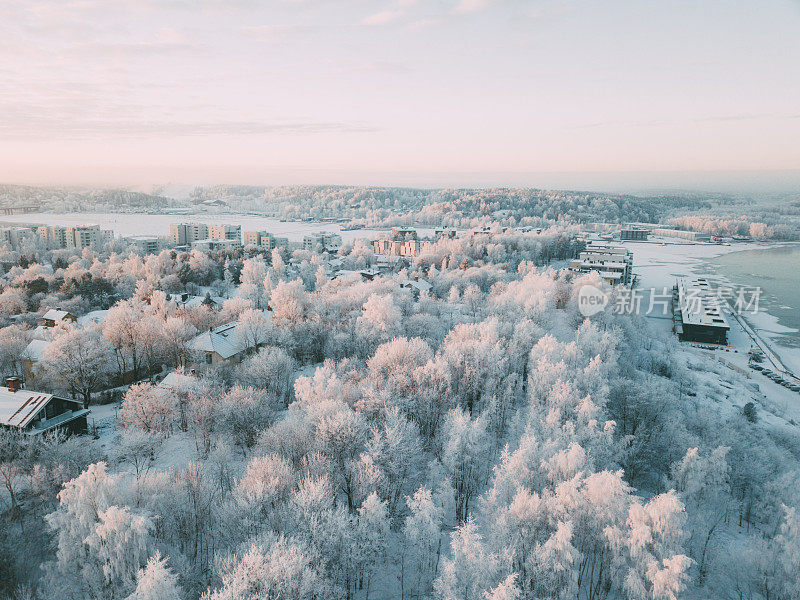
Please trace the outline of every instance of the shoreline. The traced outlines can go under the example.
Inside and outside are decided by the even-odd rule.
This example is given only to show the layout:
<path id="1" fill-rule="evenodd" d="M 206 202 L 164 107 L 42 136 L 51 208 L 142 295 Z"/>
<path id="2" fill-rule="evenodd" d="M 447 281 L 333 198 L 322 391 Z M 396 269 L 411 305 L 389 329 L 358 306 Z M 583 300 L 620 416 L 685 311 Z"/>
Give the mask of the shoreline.
<path id="1" fill-rule="evenodd" d="M 742 242 L 724 246 L 713 244 L 669 244 L 663 246 L 647 242 L 624 242 L 634 253 L 634 273 L 639 279 L 638 288 L 647 294 L 650 289 L 660 290 L 666 287 L 671 288 L 678 276 L 705 276 L 714 281 L 737 285 L 747 285 L 747 281 L 735 281 L 725 275 L 719 274 L 715 259 L 740 252 L 767 251 L 783 247 L 800 247 L 800 242 Z M 788 369 L 796 373 L 800 373 L 800 338 L 797 347 L 779 343 L 775 338 L 788 335 L 795 339 L 800 337 L 798 329 L 782 324 L 779 317 L 760 306 L 756 315 L 741 315 L 745 322 Z M 659 319 L 651 318 L 652 323 L 658 323 Z"/>

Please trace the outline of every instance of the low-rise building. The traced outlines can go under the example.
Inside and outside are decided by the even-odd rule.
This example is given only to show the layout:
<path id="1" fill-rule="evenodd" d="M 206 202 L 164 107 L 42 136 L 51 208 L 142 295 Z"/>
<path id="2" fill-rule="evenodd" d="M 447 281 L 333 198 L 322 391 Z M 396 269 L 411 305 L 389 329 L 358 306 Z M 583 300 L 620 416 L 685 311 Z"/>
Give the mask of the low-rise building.
<path id="1" fill-rule="evenodd" d="M 633 227 L 628 227 L 620 229 L 620 240 L 625 241 L 644 241 L 648 239 L 649 230 L 643 228 Z"/>
<path id="2" fill-rule="evenodd" d="M 722 313 L 720 304 L 706 278 L 696 278 L 682 277 L 677 279 L 673 294 L 673 316 L 674 330 L 680 340 L 702 343 L 720 344 L 725 345 L 730 327 L 726 318 Z"/>
<path id="3" fill-rule="evenodd" d="M 410 290 L 413 298 L 418 299 L 422 293 L 429 293 L 433 286 L 429 282 L 422 278 L 417 277 L 413 277 L 403 281 L 399 284 L 401 289 L 405 289 Z"/>
<path id="4" fill-rule="evenodd" d="M 157 254 L 162 249 L 162 243 L 160 238 L 153 236 L 133 236 L 128 238 L 127 238 L 131 245 L 136 247 L 137 251 L 142 254 Z"/>
<path id="5" fill-rule="evenodd" d="M 654 228 L 651 233 L 655 236 L 676 238 L 681 239 L 685 239 L 690 241 L 709 242 L 711 238 L 710 234 L 699 232 L 675 229 L 659 228 Z"/>
<path id="6" fill-rule="evenodd" d="M 238 321 L 233 321 L 200 334 L 189 342 L 188 348 L 196 354 L 201 356 L 204 363 L 212 365 L 238 363 L 243 356 L 255 348 L 257 344 Z"/>
<path id="7" fill-rule="evenodd" d="M 58 324 L 67 323 L 77 323 L 77 316 L 58 307 L 49 309 L 43 314 L 40 325 L 50 328 L 54 327 Z"/>
<path id="8" fill-rule="evenodd" d="M 0 388 L 0 426 L 18 430 L 30 435 L 40 434 L 58 429 L 65 430 L 72 433 L 83 433 L 87 431 L 87 415 L 91 412 L 78 400 L 59 397 L 52 394 L 23 389 L 19 378 L 9 378 L 5 387 Z"/>
<path id="9" fill-rule="evenodd" d="M 579 258 L 570 262 L 569 269 L 575 272 L 586 273 L 597 271 L 603 280 L 612 285 L 630 285 L 632 280 L 633 255 L 629 248 L 597 244 L 590 244 L 584 251 L 580 253 Z"/>
<path id="10" fill-rule="evenodd" d="M 457 234 L 456 230 L 451 228 L 436 228 L 434 231 L 434 237 L 436 241 L 443 239 L 452 239 L 456 238 Z"/>
<path id="11" fill-rule="evenodd" d="M 215 307 L 223 306 L 222 305 L 225 299 L 218 296 L 213 296 L 209 293 L 204 296 L 191 295 L 187 293 L 182 293 L 180 294 L 168 295 L 167 299 L 175 302 L 178 308 L 189 309 L 204 305 Z"/>
<path id="12" fill-rule="evenodd" d="M 30 381 L 35 378 L 36 374 L 35 369 L 37 363 L 41 361 L 47 349 L 51 343 L 50 338 L 33 338 L 28 344 L 21 357 L 25 381 Z"/>
<path id="13" fill-rule="evenodd" d="M 205 252 L 212 251 L 232 249 L 240 245 L 239 241 L 226 239 L 210 239 L 198 240 L 191 243 L 191 248 Z"/>

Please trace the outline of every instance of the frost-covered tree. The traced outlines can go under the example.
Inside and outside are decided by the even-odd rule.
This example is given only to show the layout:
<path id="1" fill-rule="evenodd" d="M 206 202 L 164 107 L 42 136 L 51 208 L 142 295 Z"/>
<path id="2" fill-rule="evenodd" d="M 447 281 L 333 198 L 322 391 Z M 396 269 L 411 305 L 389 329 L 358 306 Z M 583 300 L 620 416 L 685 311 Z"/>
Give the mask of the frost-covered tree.
<path id="1" fill-rule="evenodd" d="M 66 388 L 73 395 L 82 397 L 85 407 L 90 405 L 92 392 L 97 391 L 109 376 L 113 369 L 110 359 L 110 347 L 100 334 L 91 330 L 71 329 L 60 334 L 48 345 L 38 366 L 46 379 L 50 380 L 57 386 Z"/>
<path id="2" fill-rule="evenodd" d="M 178 577 L 167 565 L 167 557 L 161 557 L 159 550 L 150 558 L 144 568 L 139 570 L 137 574 L 136 587 L 132 594 L 125 600 L 181 600 L 184 596 L 178 581 Z"/>
<path id="3" fill-rule="evenodd" d="M 318 559 L 310 548 L 301 542 L 284 538 L 276 538 L 261 544 L 254 544 L 244 553 L 222 561 L 217 572 L 222 586 L 204 594 L 201 600 L 298 600 L 325 600 L 334 597 L 332 588 L 320 566 Z"/>

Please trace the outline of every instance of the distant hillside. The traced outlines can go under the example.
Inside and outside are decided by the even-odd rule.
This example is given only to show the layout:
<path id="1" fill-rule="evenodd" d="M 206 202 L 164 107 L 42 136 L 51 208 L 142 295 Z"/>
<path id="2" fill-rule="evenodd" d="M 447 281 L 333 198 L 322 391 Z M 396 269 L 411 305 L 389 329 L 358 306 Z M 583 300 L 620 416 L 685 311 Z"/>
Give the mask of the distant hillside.
<path id="1" fill-rule="evenodd" d="M 66 187 L 42 187 L 0 184 L 0 206 L 39 206 L 43 211 L 62 212 L 83 212 L 87 211 L 102 212 L 130 211 L 135 210 L 149 210 L 169 207 L 186 206 L 186 202 L 171 198 L 134 191 L 118 189 L 101 189 Z"/>

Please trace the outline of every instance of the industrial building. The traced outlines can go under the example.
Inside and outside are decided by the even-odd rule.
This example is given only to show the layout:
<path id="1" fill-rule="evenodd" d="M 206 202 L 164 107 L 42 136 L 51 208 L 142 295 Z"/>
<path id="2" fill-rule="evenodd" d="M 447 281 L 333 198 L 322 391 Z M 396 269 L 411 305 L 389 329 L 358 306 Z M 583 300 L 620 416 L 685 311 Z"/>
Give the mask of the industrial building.
<path id="1" fill-rule="evenodd" d="M 682 277 L 677 279 L 673 292 L 673 316 L 674 330 L 680 340 L 694 342 L 726 345 L 730 327 L 706 278 L 696 278 Z"/>

